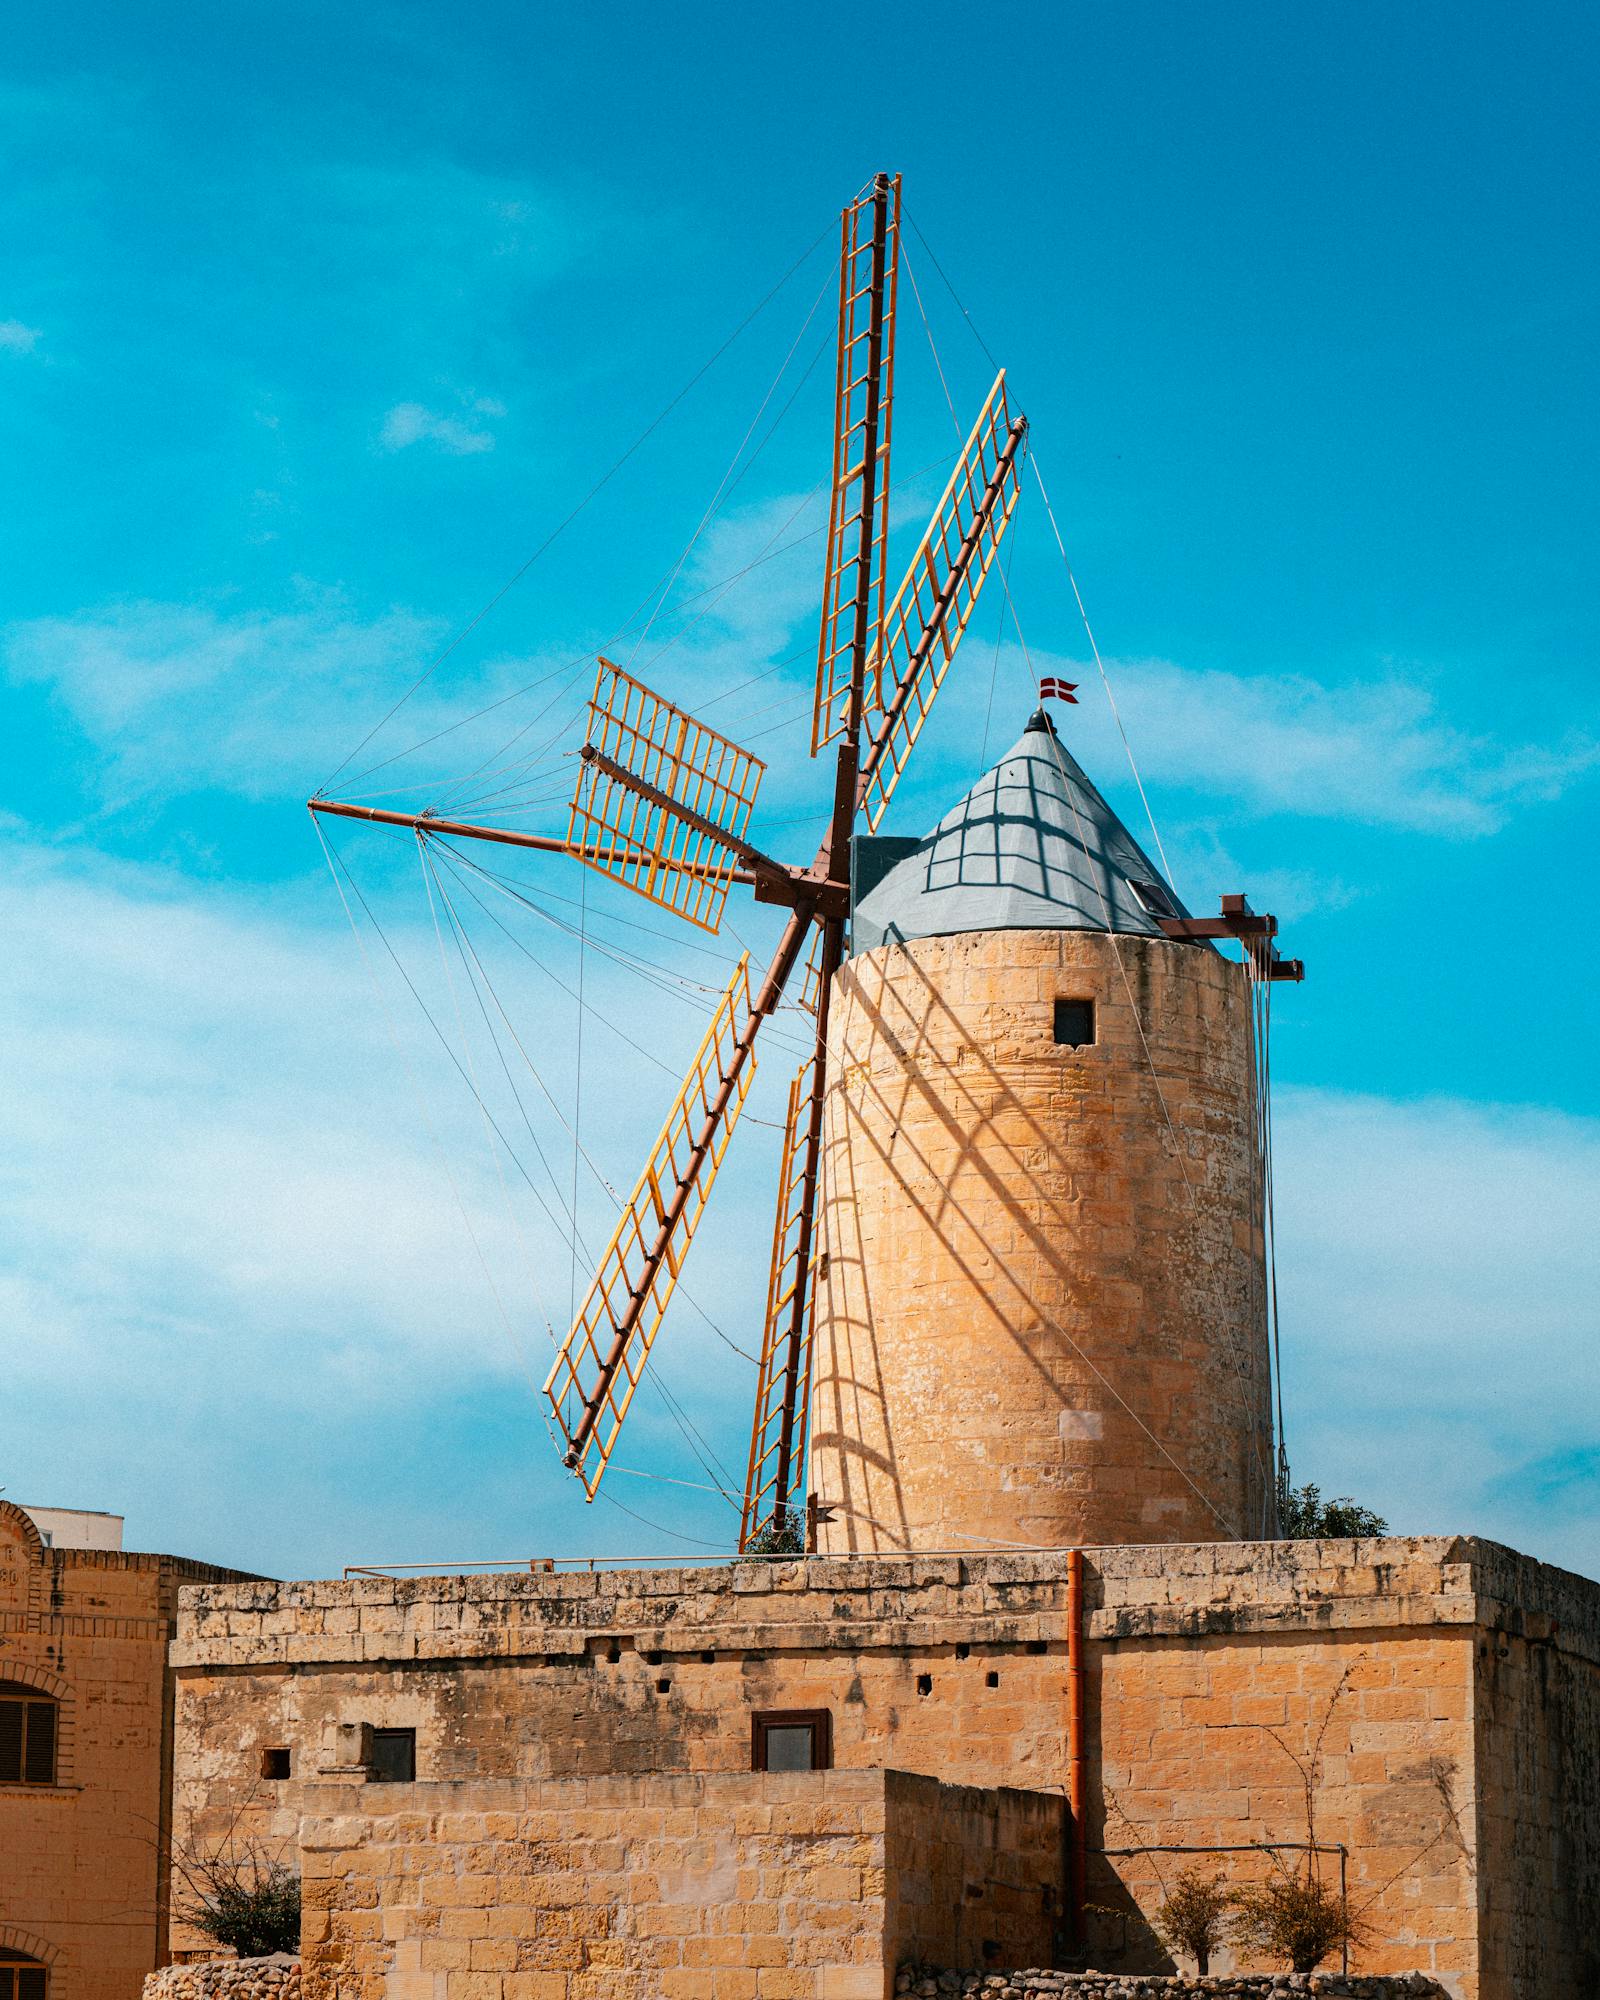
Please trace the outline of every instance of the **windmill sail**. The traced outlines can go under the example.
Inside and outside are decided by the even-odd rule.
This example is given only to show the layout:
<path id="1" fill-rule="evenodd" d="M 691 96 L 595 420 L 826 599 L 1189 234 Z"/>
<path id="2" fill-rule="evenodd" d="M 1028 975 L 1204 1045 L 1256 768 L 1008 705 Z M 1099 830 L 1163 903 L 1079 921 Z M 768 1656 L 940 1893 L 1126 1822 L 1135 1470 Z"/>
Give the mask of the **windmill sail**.
<path id="1" fill-rule="evenodd" d="M 863 768 L 863 806 L 869 827 L 876 832 L 968 622 L 1019 498 L 1018 459 L 1026 420 L 1009 416 L 1003 369 L 998 375 L 884 621 L 882 649 L 868 680 L 895 684 L 884 702 L 885 716 Z"/>
<path id="2" fill-rule="evenodd" d="M 567 1459 L 592 1497 L 605 1468 L 675 1286 L 685 1252 L 699 1222 L 753 1077 L 754 1057 L 750 1045 L 753 1010 L 746 953 L 741 958 L 616 1228 L 543 1389 L 568 1445 Z"/>
<path id="3" fill-rule="evenodd" d="M 749 1460 L 739 1546 L 746 1549 L 754 1536 L 766 1529 L 795 1530 L 793 1498 L 802 1482 L 807 1434 L 817 1246 L 812 1230 L 815 1191 L 809 1184 L 807 1131 L 815 1112 L 821 1073 L 815 1056 L 808 1056 L 790 1084 Z"/>
<path id="4" fill-rule="evenodd" d="M 844 735 L 849 730 L 853 651 L 860 635 L 868 648 L 875 646 L 883 622 L 893 386 L 893 359 L 899 249 L 900 180 L 897 175 L 881 189 L 887 208 L 883 269 L 876 265 L 877 184 L 843 212 L 833 469 L 826 565 L 813 720 L 812 755 Z M 865 595 L 869 630 L 858 636 L 858 606 Z M 868 703 L 874 699 L 871 681 L 864 690 Z M 868 570 L 866 593 L 861 589 L 863 567 Z"/>
<path id="5" fill-rule="evenodd" d="M 719 929 L 728 889 L 739 861 L 751 852 L 744 840 L 765 764 L 608 660 L 601 658 L 589 707 L 589 733 L 569 818 L 568 845 L 586 864 L 710 932 Z"/>

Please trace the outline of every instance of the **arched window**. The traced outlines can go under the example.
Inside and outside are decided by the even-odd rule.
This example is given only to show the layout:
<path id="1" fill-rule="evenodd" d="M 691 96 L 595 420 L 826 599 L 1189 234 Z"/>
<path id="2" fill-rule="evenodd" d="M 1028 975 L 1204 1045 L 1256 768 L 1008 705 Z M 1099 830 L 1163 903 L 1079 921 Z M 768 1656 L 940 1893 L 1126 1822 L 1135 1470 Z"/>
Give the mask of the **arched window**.
<path id="1" fill-rule="evenodd" d="M 0 1784 L 53 1785 L 56 1781 L 57 1702 L 52 1697 L 18 1682 L 0 1680 Z M 0 1979 L 0 2000 L 39 2000 L 33 1989 L 9 1987 Z"/>
<path id="2" fill-rule="evenodd" d="M 0 1947 L 0 2000 L 47 2000 L 47 1967 L 39 1961 Z"/>

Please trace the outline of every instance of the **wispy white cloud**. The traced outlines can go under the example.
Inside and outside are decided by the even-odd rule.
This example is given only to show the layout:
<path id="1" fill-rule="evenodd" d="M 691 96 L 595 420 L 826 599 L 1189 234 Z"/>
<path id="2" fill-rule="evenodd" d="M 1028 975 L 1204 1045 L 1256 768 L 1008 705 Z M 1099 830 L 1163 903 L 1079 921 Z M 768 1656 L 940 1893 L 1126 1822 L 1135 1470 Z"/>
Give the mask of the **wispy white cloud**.
<path id="1" fill-rule="evenodd" d="M 1216 670 L 1191 670 L 1160 659 L 1110 663 L 1113 685 L 1143 771 L 1157 783 L 1219 793 L 1261 811 L 1343 819 L 1452 837 L 1493 834 L 1518 806 L 1553 799 L 1600 767 L 1600 739 L 1577 733 L 1545 744 L 1467 733 L 1442 714 L 1432 689 L 1398 676 L 1333 687 L 1297 673 L 1247 676 Z M 1071 677 L 1084 681 L 1088 707 L 1099 707 L 1097 677 L 1080 665 Z"/>
<path id="2" fill-rule="evenodd" d="M 39 849 L 13 828 L 0 904 L 14 969 L 0 997 L 9 1086 L 0 1102 L 0 1324 L 28 1331 L 10 1356 L 12 1383 L 34 1413 L 28 1436 L 5 1439 L 12 1490 L 57 1491 L 50 1438 L 59 1415 L 75 1473 L 92 1466 L 101 1485 L 65 1497 L 169 1521 L 163 1545 L 288 1567 L 393 1550 L 384 1512 L 353 1468 L 377 1429 L 395 1423 L 421 1453 L 440 1413 L 465 1396 L 502 1400 L 524 1434 L 515 1494 L 500 1491 L 487 1518 L 442 1493 L 411 1512 L 413 1547 L 437 1521 L 461 1520 L 474 1547 L 523 1547 L 537 1516 L 547 1546 L 614 1547 L 618 1531 L 607 1509 L 588 1517 L 544 1434 L 537 1393 L 558 1330 L 614 1212 L 587 1168 L 578 1182 L 585 1248 L 575 1263 L 552 1217 L 571 1188 L 576 1024 L 571 940 L 500 902 L 534 959 L 511 946 L 456 883 L 451 892 L 555 1105 L 503 1034 L 511 1075 L 499 1068 L 459 958 L 441 955 L 414 863 L 398 896 L 370 866 L 388 839 L 346 849 L 395 951 L 505 1136 L 498 1141 L 358 905 L 368 959 L 358 953 L 326 876 L 267 895 L 213 889 L 85 852 Z M 689 1297 L 745 1338 L 764 1285 L 775 1133 L 755 1122 L 737 1138 L 748 1184 L 731 1179 L 697 1245 L 659 1366 L 730 1463 L 748 1423 L 747 1372 L 705 1326 Z M 675 1087 L 638 1049 L 638 980 L 590 949 L 582 1135 L 601 1172 L 626 1187 Z M 648 1040 L 675 1073 L 693 1051 L 708 1000 L 653 990 Z M 652 1390 L 642 1397 L 633 1432 L 640 1463 L 703 1480 Z M 751 1116 L 774 1117 L 788 1076 L 782 1054 L 759 1079 Z M 639 933 L 607 925 L 605 884 L 588 891 L 589 934 L 639 946 Z M 283 1424 L 321 1440 L 326 1463 L 305 1463 Z M 193 1490 L 192 1463 L 222 1482 L 211 1503 Z M 555 862 L 546 885 L 556 899 L 576 886 Z M 319 1493 L 319 1525 L 300 1518 L 310 1492 Z M 231 1547 L 214 1525 L 225 1514 L 237 1524 Z"/>
<path id="3" fill-rule="evenodd" d="M 29 326 L 17 319 L 0 320 L 0 351 L 21 354 L 27 354 L 34 351 L 42 335 L 42 329 Z"/>
<path id="4" fill-rule="evenodd" d="M 1195 798 L 1218 801 L 1229 819 L 1281 814 L 1461 839 L 1493 835 L 1521 808 L 1556 799 L 1600 772 L 1600 728 L 1591 717 L 1545 742 L 1467 731 L 1445 713 L 1433 686 L 1399 674 L 1335 685 L 1295 672 L 1247 675 L 1153 659 L 1109 659 L 1108 674 L 1132 750 L 1162 819 L 1196 819 Z M 1126 754 L 1093 663 L 1061 653 L 1002 646 L 996 666 L 992 637 L 976 665 L 971 637 L 961 667 L 940 695 L 936 743 L 982 727 L 992 677 L 996 688 L 991 756 L 1012 739 L 1041 674 L 1056 673 L 1080 684 L 1079 706 L 1058 717 L 1066 741 L 1100 783 L 1117 783 L 1127 771 Z"/>
<path id="5" fill-rule="evenodd" d="M 380 442 L 385 450 L 396 452 L 419 443 L 431 443 L 451 455 L 473 455 L 494 449 L 494 433 L 461 418 L 439 413 L 415 401 L 398 403 L 387 412 L 380 430 Z M 473 416 L 504 416 L 504 406 L 495 400 L 478 398 L 467 405 Z"/>
<path id="6" fill-rule="evenodd" d="M 13 682 L 49 687 L 99 754 L 98 784 L 113 803 L 156 786 L 167 795 L 218 787 L 256 799 L 313 784 L 351 750 L 426 668 L 447 635 L 443 622 L 400 607 L 363 620 L 335 593 L 305 589 L 293 609 L 271 612 L 207 605 L 136 601 L 14 624 L 0 636 L 0 656 Z M 425 690 L 406 709 L 403 729 L 369 752 L 367 762 L 460 721 L 478 702 L 542 678 L 552 663 L 499 657 L 469 679 Z M 450 747 L 461 751 L 427 767 L 431 780 L 473 767 L 476 739 L 458 732 Z M 419 772 L 413 763 L 383 782 L 396 783 Z"/>
<path id="7" fill-rule="evenodd" d="M 1326 1490 L 1355 1491 L 1406 1530 L 1474 1531 L 1521 1545 L 1542 1556 L 1600 1574 L 1600 1482 L 1593 1460 L 1592 1410 L 1600 1406 L 1600 1234 L 1600 1122 L 1537 1109 L 1434 1098 L 1405 1102 L 1333 1090 L 1283 1090 L 1275 1122 L 1289 1440 L 1298 1475 L 1318 1478 Z"/>

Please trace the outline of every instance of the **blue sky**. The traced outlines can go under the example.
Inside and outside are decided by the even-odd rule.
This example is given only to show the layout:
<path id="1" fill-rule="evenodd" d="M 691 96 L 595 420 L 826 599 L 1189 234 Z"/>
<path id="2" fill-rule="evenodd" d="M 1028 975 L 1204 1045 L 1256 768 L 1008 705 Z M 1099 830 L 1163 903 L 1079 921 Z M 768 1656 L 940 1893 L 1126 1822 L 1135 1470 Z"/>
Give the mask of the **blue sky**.
<path id="1" fill-rule="evenodd" d="M 757 834 L 809 854 L 819 788 L 802 739 L 827 447 L 827 263 L 839 206 L 880 163 L 904 172 L 910 262 L 958 411 L 975 410 L 991 373 L 973 327 L 1009 368 L 1181 891 L 1198 907 L 1237 887 L 1279 912 L 1312 977 L 1275 1008 L 1286 1401 L 1296 1475 L 1361 1494 L 1405 1530 L 1473 1530 L 1600 1570 L 1594 1317 L 1600 1117 L 1589 896 L 1600 771 L 1591 578 L 1595 545 L 1594 14 L 1564 7 L 880 7 L 863 67 L 859 9 L 64 5 L 13 9 L 0 88 L 0 414 L 7 956 L 0 1288 L 12 1383 L 0 1414 L 0 1482 L 13 1497 L 126 1511 L 131 1541 L 287 1573 L 361 1560 L 725 1546 L 732 1514 L 711 1491 L 744 1455 L 750 1346 L 759 1318 L 776 1131 L 797 1028 L 784 1024 L 658 1353 L 665 1400 L 643 1399 L 607 1503 L 588 1508 L 558 1465 L 532 1393 L 582 1271 L 550 1218 L 576 1190 L 585 1243 L 635 1174 L 736 940 L 671 936 L 668 918 L 546 862 L 514 868 L 543 913 L 453 890 L 540 1077 L 512 1097 L 405 842 L 351 827 L 335 839 L 371 911 L 513 1144 L 498 1145 L 363 914 L 363 958 L 301 805 L 788 272 L 788 280 L 594 499 L 349 766 L 345 783 L 427 802 L 511 739 L 551 745 L 522 822 L 558 828 L 589 658 L 604 643 L 770 760 Z M 896 807 L 900 830 L 921 830 L 1015 734 L 1028 709 L 1028 661 L 986 598 Z M 1030 657 L 1087 682 L 1069 739 L 1137 830 L 1143 817 L 1034 488 L 1015 528 L 1012 586 Z M 943 475 L 952 429 L 920 315 L 904 301 L 894 490 L 902 560 Z M 731 464 L 747 468 L 671 574 Z M 769 914 L 741 909 L 733 926 L 759 951 Z"/>

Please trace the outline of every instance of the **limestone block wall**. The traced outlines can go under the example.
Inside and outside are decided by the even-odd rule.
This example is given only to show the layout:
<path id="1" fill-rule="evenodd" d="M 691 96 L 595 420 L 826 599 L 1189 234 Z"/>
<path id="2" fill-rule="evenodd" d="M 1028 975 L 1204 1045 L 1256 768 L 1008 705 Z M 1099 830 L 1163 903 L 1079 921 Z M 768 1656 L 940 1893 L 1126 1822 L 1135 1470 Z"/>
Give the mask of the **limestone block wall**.
<path id="1" fill-rule="evenodd" d="M 1151 1910 L 1174 1863 L 1151 1848 L 1304 1839 L 1298 1759 L 1318 1762 L 1317 1838 L 1347 1846 L 1350 1893 L 1375 1927 L 1370 1969 L 1425 1970 L 1460 2000 L 1531 2000 L 1542 1993 L 1533 1943 L 1494 1959 L 1501 1912 L 1522 1909 L 1522 1937 L 1577 1957 L 1595 1932 L 1583 1894 L 1600 1857 L 1600 1816 L 1584 1809 L 1597 1749 L 1584 1721 L 1600 1650 L 1600 1588 L 1468 1538 L 1392 1538 L 1363 1542 L 1122 1547 L 1086 1551 L 1089 1846 L 1135 1853 L 1091 1856 L 1091 1896 L 1131 1914 L 1103 1922 L 1094 1942 L 1103 1964 L 1158 1971 L 1162 1958 L 1134 1913 Z M 1067 1781 L 1066 1560 L 1057 1555 L 825 1558 L 652 1571 L 213 1587 L 186 1592 L 172 1663 L 178 1676 L 176 1814 L 199 1833 L 238 1822 L 292 1853 L 329 1722 L 416 1727 L 420 1781 L 496 1778 L 536 1784 L 583 1776 L 735 1774 L 748 1768 L 753 1711 L 826 1707 L 841 1772 L 892 1766 L 958 1784 L 1058 1793 Z M 1496 1695 L 1484 1658 L 1504 1643 L 1547 1651 L 1546 1687 L 1571 1687 L 1545 1708 L 1505 1671 Z M 288 1748 L 294 1777 L 262 1781 L 261 1752 Z M 380 1812 L 387 1786 L 350 1787 L 351 1813 Z"/>
<path id="2" fill-rule="evenodd" d="M 835 1511 L 820 1536 L 826 1552 L 1094 1545 L 1250 1538 L 1271 1532 L 1270 1421 L 1248 985 L 1243 969 L 1206 948 L 1077 931 L 972 933 L 884 947 L 846 961 L 833 988 L 825 1133 L 826 1174 L 812 1400 L 811 1489 Z M 1079 1049 L 1054 1042 L 1055 1000 L 1092 1000 L 1096 1040 Z"/>
<path id="3" fill-rule="evenodd" d="M 1068 1820 L 1063 1794 L 946 1786 L 891 1771 L 885 1849 L 885 1970 L 891 1972 L 908 1960 L 933 1961 L 945 1966 L 986 1973 L 1054 1960 L 1065 1942 L 1065 1863 Z"/>
<path id="4" fill-rule="evenodd" d="M 0 1500 L 0 1680 L 22 1684 L 58 1701 L 56 1782 L 50 1786 L 0 1784 L 0 1947 L 40 1960 L 48 1969 L 50 2000 L 137 2000 L 142 1978 L 159 1963 L 167 1931 L 165 1845 L 171 1742 L 167 1651 L 181 1582 L 232 1579 L 235 1573 L 161 1555 L 44 1547 L 32 1520 L 20 1509 Z"/>
<path id="5" fill-rule="evenodd" d="M 1595 1587 L 1569 1574 L 1485 1548 L 1479 1586 L 1490 1613 L 1477 1636 L 1474 1667 L 1476 1751 L 1479 1773 L 1481 1904 L 1485 1992 L 1600 1994 L 1600 1676 L 1594 1612 Z"/>
<path id="6" fill-rule="evenodd" d="M 1042 1890 L 1059 1880 L 1060 1802 L 960 1791 L 892 1771 L 564 1780 L 527 1786 L 500 1780 L 391 1787 L 353 1812 L 347 1787 L 311 1788 L 299 1834 L 304 1872 L 303 1959 L 308 2000 L 377 1992 L 392 2000 L 695 2000 L 883 2000 L 903 1940 L 913 1947 L 949 1937 L 949 1923 L 922 1924 L 908 1905 L 892 1903 L 886 1882 L 900 1858 L 939 1855 L 943 1890 L 971 1908 L 970 1922 L 1023 1956 L 1050 1944 Z"/>

